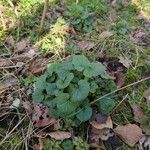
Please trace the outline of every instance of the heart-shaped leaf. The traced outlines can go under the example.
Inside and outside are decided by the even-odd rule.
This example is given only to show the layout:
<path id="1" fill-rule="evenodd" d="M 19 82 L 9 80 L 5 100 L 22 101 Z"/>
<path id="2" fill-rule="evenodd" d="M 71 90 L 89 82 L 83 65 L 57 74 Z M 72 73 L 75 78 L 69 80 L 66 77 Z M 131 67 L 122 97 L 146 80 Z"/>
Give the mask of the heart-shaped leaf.
<path id="1" fill-rule="evenodd" d="M 104 98 L 98 101 L 98 106 L 100 111 L 104 114 L 109 114 L 112 110 L 114 106 L 114 99 L 112 99 L 107 97 L 105 98 Z"/>
<path id="2" fill-rule="evenodd" d="M 74 74 L 73 73 L 69 73 L 67 77 L 63 80 L 59 79 L 60 80 L 57 80 L 56 84 L 59 89 L 63 89 L 67 87 L 70 83 L 74 77 Z"/>
<path id="3" fill-rule="evenodd" d="M 90 106 L 86 106 L 75 116 L 82 122 L 86 121 L 90 119 L 92 115 L 92 108 Z"/>
<path id="4" fill-rule="evenodd" d="M 84 70 L 83 74 L 87 77 L 92 78 L 90 77 L 95 77 L 99 75 L 101 75 L 102 78 L 109 79 L 110 78 L 106 71 L 105 72 L 105 67 L 100 63 L 92 63 Z"/>
<path id="5" fill-rule="evenodd" d="M 87 68 L 90 62 L 89 61 L 84 55 L 75 55 L 72 60 L 72 64 L 73 64 L 76 70 L 81 71 L 86 68 Z"/>
<path id="6" fill-rule="evenodd" d="M 50 95 L 55 95 L 55 92 L 57 89 L 56 83 L 48 83 L 46 89 L 47 94 Z"/>
<path id="7" fill-rule="evenodd" d="M 80 80 L 78 83 L 78 88 L 74 88 L 71 93 L 72 97 L 71 98 L 72 101 L 82 101 L 83 100 L 88 96 L 90 89 L 89 83 L 85 80 Z"/>

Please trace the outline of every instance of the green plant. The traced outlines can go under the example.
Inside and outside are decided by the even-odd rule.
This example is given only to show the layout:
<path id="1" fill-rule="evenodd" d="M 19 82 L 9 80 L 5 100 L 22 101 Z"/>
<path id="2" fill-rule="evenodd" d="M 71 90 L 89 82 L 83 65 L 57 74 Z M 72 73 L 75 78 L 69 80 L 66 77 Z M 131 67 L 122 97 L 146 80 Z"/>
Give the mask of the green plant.
<path id="1" fill-rule="evenodd" d="M 83 31 L 88 32 L 92 31 L 93 26 L 92 25 L 93 21 L 93 17 L 94 17 L 92 12 L 91 11 L 88 7 L 83 7 L 82 5 L 78 5 L 75 3 L 72 4 L 72 5 L 68 7 L 68 11 L 66 13 L 69 18 L 69 22 L 73 25 L 79 30 L 83 29 Z"/>
<path id="2" fill-rule="evenodd" d="M 72 140 L 66 140 L 62 142 L 62 144 L 63 150 L 73 150 L 74 148 L 74 146 Z"/>
<path id="3" fill-rule="evenodd" d="M 51 115 L 55 117 L 62 117 L 65 121 L 78 122 L 82 122 L 86 121 L 90 119 L 92 115 L 92 108 L 90 102 L 99 96 L 101 96 L 106 93 L 111 91 L 113 88 L 109 90 L 109 86 L 112 81 L 110 77 L 105 70 L 106 68 L 100 63 L 92 63 L 83 55 L 74 55 L 70 57 L 64 62 L 60 63 L 55 63 L 49 64 L 46 72 L 38 78 L 35 84 L 35 90 L 32 96 L 33 100 L 37 102 L 42 102 L 50 108 Z M 104 113 L 108 113 L 112 110 L 110 109 L 105 112 L 106 108 L 105 107 L 109 106 L 109 108 L 112 108 L 113 100 L 108 101 L 108 100 L 102 100 L 102 103 L 97 102 L 98 109 Z M 104 82 L 104 84 L 101 83 Z"/>
<path id="4" fill-rule="evenodd" d="M 69 26 L 65 21 L 63 18 L 59 17 L 56 21 L 56 23 L 55 24 L 51 26 L 50 31 L 47 35 L 46 37 L 45 37 L 39 42 L 41 46 L 43 52 L 51 52 L 57 54 L 58 54 L 58 53 L 63 51 L 65 47 L 65 42 L 67 34 L 68 34 L 66 30 Z"/>
<path id="5" fill-rule="evenodd" d="M 85 141 L 80 137 L 75 137 L 73 141 L 73 143 L 75 146 L 75 150 L 89 150 L 89 146 L 86 141 Z"/>
<path id="6" fill-rule="evenodd" d="M 61 143 L 61 141 L 57 141 L 53 139 L 47 139 L 49 138 L 45 139 L 43 143 L 44 147 L 44 150 L 53 150 L 51 149 L 56 150 L 63 150 L 60 145 Z"/>
<path id="7" fill-rule="evenodd" d="M 128 23 L 124 20 L 119 20 L 114 24 L 112 26 L 112 30 L 117 34 L 123 34 L 121 35 L 125 34 L 130 31 L 130 29 Z"/>

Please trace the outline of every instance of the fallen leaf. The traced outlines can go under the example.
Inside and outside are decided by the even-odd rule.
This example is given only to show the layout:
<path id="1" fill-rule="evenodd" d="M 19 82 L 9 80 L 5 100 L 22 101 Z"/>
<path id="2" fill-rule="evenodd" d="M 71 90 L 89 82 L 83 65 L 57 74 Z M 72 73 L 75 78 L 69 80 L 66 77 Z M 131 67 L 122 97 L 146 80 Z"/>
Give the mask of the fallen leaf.
<path id="1" fill-rule="evenodd" d="M 90 136 L 90 140 L 96 140 L 96 142 L 99 138 L 100 139 L 104 141 L 108 140 L 108 138 L 113 136 L 114 134 L 111 129 L 107 128 L 99 129 L 97 129 L 93 127 L 92 128 L 89 135 Z"/>
<path id="2" fill-rule="evenodd" d="M 130 38 L 133 42 L 138 44 L 139 45 L 145 46 L 149 46 L 150 44 L 149 40 L 147 40 L 149 36 L 149 32 L 142 31 L 138 29 L 134 31 L 130 34 L 129 38 L 130 36 Z"/>
<path id="3" fill-rule="evenodd" d="M 135 104 L 131 104 L 131 107 L 133 111 L 135 121 L 139 122 L 140 124 L 141 120 L 145 117 L 145 115 L 143 111 L 139 106 Z"/>
<path id="4" fill-rule="evenodd" d="M 95 45 L 95 43 L 90 41 L 81 41 L 77 43 L 78 48 L 79 48 L 83 50 L 88 50 L 92 49 Z"/>
<path id="5" fill-rule="evenodd" d="M 131 60 L 126 59 L 122 57 L 119 57 L 119 62 L 123 64 L 127 69 L 129 68 L 132 62 Z"/>
<path id="6" fill-rule="evenodd" d="M 99 36 L 100 39 L 108 38 L 109 37 L 113 35 L 114 34 L 110 31 L 103 31 Z"/>
<path id="7" fill-rule="evenodd" d="M 52 132 L 48 134 L 50 137 L 55 139 L 56 140 L 63 140 L 67 139 L 71 137 L 71 133 L 70 132 L 60 131 L 54 131 L 56 132 Z"/>
<path id="8" fill-rule="evenodd" d="M 144 97 L 147 101 L 150 106 L 150 86 L 144 93 L 143 97 L 144 95 Z"/>
<path id="9" fill-rule="evenodd" d="M 100 114 L 96 114 L 96 116 L 95 120 L 90 121 L 90 123 L 94 128 L 99 129 L 108 128 L 112 128 L 113 127 L 111 118 L 109 115 L 108 117 L 105 115 L 98 113 Z"/>
<path id="10" fill-rule="evenodd" d="M 26 48 L 27 44 L 27 40 L 25 39 L 22 40 L 16 43 L 16 51 L 18 52 L 22 51 Z"/>
<path id="11" fill-rule="evenodd" d="M 116 127 L 114 130 L 115 133 L 127 144 L 132 147 L 140 140 L 143 135 L 142 132 L 141 128 L 134 124 L 126 124 L 128 125 L 120 126 Z"/>
<path id="12" fill-rule="evenodd" d="M 33 105 L 28 101 L 24 101 L 26 102 L 22 102 L 23 106 L 25 109 L 28 115 L 31 115 L 33 112 Z"/>
<path id="13" fill-rule="evenodd" d="M 27 69 L 28 67 L 28 71 L 32 73 L 32 74 L 39 75 L 46 69 L 48 62 L 48 60 L 41 58 L 37 58 L 39 59 L 34 59 L 29 63 Z M 44 64 L 41 63 L 42 61 L 43 63 Z M 45 64 L 44 62 L 45 60 Z"/>
<path id="14" fill-rule="evenodd" d="M 139 150 L 150 150 L 150 135 L 146 135 L 142 137 L 139 141 Z"/>
<path id="15" fill-rule="evenodd" d="M 0 82 L 0 90 L 6 89 L 6 88 L 17 85 L 18 84 L 19 84 L 17 79 L 11 76 L 7 76 L 4 80 L 3 78 L 3 81 Z"/>
<path id="16" fill-rule="evenodd" d="M 55 122 L 57 120 L 49 116 L 49 111 L 47 107 L 41 104 L 37 103 L 33 103 L 33 108 L 32 117 L 32 121 L 35 127 L 39 127 L 37 128 L 43 127 L 49 125 L 53 125 Z"/>
<path id="17" fill-rule="evenodd" d="M 114 75 L 116 79 L 115 80 L 118 88 L 122 87 L 123 86 L 125 82 L 125 78 L 123 73 L 121 72 L 116 72 L 115 75 Z"/>

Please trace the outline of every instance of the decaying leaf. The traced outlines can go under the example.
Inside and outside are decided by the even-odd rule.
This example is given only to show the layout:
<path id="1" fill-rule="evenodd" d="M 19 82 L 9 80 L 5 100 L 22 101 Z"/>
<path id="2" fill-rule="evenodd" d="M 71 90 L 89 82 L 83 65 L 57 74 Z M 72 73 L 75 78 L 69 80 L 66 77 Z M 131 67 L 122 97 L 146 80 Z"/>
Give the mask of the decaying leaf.
<path id="1" fill-rule="evenodd" d="M 51 125 L 55 123 L 56 120 L 53 118 L 49 116 L 49 112 L 47 107 L 42 105 L 42 104 L 37 103 L 33 103 L 33 108 L 32 117 L 32 121 L 35 127 L 39 127 L 38 128 L 46 126 L 51 124 Z"/>
<path id="2" fill-rule="evenodd" d="M 118 88 L 122 87 L 124 85 L 125 81 L 124 74 L 121 72 L 116 72 L 114 76 L 116 77 L 116 83 Z"/>
<path id="3" fill-rule="evenodd" d="M 131 107 L 133 111 L 135 121 L 139 122 L 139 124 L 142 120 L 146 119 L 146 117 L 143 110 L 137 105 L 135 104 L 131 104 Z"/>
<path id="4" fill-rule="evenodd" d="M 89 135 L 90 135 L 90 139 L 92 140 L 96 140 L 100 139 L 104 141 L 108 140 L 108 138 L 114 135 L 114 134 L 111 129 L 105 128 L 101 129 L 97 129 L 93 127 L 92 128 Z"/>
<path id="5" fill-rule="evenodd" d="M 37 103 L 33 103 L 33 104 L 27 101 L 22 103 L 24 104 L 23 105 L 28 114 L 29 116 L 30 114 L 33 123 L 35 127 L 39 127 L 37 128 L 43 127 L 49 125 L 53 125 L 56 121 L 55 119 L 49 116 L 49 112 L 47 107 L 46 107 L 41 104 Z"/>
<path id="6" fill-rule="evenodd" d="M 0 90 L 2 90 L 9 87 L 14 86 L 18 84 L 19 84 L 17 79 L 12 76 L 8 76 L 4 79 L 2 79 L 4 80 L 0 82 Z"/>
<path id="7" fill-rule="evenodd" d="M 71 133 L 70 132 L 60 131 L 54 131 L 56 132 L 52 132 L 48 134 L 51 138 L 53 138 L 57 140 L 63 140 L 67 139 L 71 137 Z"/>
<path id="8" fill-rule="evenodd" d="M 115 133 L 127 144 L 132 147 L 140 140 L 143 135 L 142 132 L 141 128 L 134 124 L 126 124 L 128 125 L 120 126 L 116 127 L 114 130 Z"/>
<path id="9" fill-rule="evenodd" d="M 119 57 L 119 62 L 123 64 L 126 68 L 129 68 L 132 62 L 131 60 L 126 59 L 122 57 Z"/>
<path id="10" fill-rule="evenodd" d="M 150 106 L 150 86 L 144 93 L 144 97 L 147 101 Z"/>
<path id="11" fill-rule="evenodd" d="M 77 43 L 78 48 L 82 49 L 83 50 L 88 50 L 92 49 L 95 45 L 95 43 L 91 41 L 81 41 Z"/>
<path id="12" fill-rule="evenodd" d="M 100 39 L 108 38 L 109 37 L 113 35 L 114 34 L 110 31 L 103 31 L 99 36 Z"/>
<path id="13" fill-rule="evenodd" d="M 16 48 L 17 52 L 20 51 L 24 50 L 26 48 L 27 44 L 27 40 L 23 39 L 25 40 L 22 40 L 17 43 L 16 44 Z"/>
<path id="14" fill-rule="evenodd" d="M 23 107 L 24 107 L 28 115 L 31 115 L 33 112 L 33 105 L 28 101 L 24 101 L 26 102 L 21 102 L 23 103 Z"/>
<path id="15" fill-rule="evenodd" d="M 94 128 L 99 129 L 108 128 L 112 128 L 113 124 L 112 126 L 112 121 L 110 116 L 107 117 L 106 115 L 98 114 L 96 114 L 96 116 L 94 120 L 90 121 L 90 123 Z"/>

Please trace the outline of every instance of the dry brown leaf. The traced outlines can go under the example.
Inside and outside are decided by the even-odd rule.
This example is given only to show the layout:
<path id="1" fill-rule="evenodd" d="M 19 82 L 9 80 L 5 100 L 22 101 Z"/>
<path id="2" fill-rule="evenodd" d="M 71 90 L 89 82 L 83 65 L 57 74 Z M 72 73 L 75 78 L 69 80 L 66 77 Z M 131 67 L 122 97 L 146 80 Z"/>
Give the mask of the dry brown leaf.
<path id="1" fill-rule="evenodd" d="M 46 126 L 51 124 L 52 126 L 55 122 L 57 120 L 49 116 L 49 111 L 47 107 L 41 104 L 37 103 L 33 103 L 33 110 L 32 117 L 32 121 L 35 127 L 39 127 L 38 128 Z"/>
<path id="2" fill-rule="evenodd" d="M 77 43 L 78 48 L 79 48 L 83 50 L 88 50 L 92 49 L 95 45 L 95 43 L 90 41 L 81 41 Z"/>
<path id="3" fill-rule="evenodd" d="M 63 140 L 67 139 L 71 137 L 71 133 L 70 132 L 60 131 L 54 131 L 56 132 L 52 132 L 48 134 L 51 138 L 53 138 L 57 140 Z"/>
<path id="4" fill-rule="evenodd" d="M 108 138 L 113 136 L 114 134 L 115 133 L 111 132 L 111 129 L 107 128 L 99 129 L 95 129 L 97 128 L 92 127 L 90 134 L 90 139 L 92 140 L 96 140 L 100 139 L 104 141 L 108 140 Z"/>
<path id="5" fill-rule="evenodd" d="M 29 115 L 31 115 L 33 112 L 33 105 L 28 101 L 22 102 L 23 104 L 23 106 L 28 114 Z"/>
<path id="6" fill-rule="evenodd" d="M 8 76 L 4 79 L 2 79 L 4 80 L 0 82 L 0 90 L 2 90 L 11 86 L 15 86 L 15 85 L 19 84 L 17 79 L 11 76 Z"/>
<path id="7" fill-rule="evenodd" d="M 113 35 L 114 34 L 110 31 L 103 31 L 99 36 L 100 39 L 108 38 L 109 37 Z"/>
<path id="8" fill-rule="evenodd" d="M 132 147 L 140 140 L 143 135 L 142 132 L 141 128 L 134 124 L 126 124 L 128 125 L 120 126 L 116 127 L 114 130 L 115 133 L 127 144 Z"/>
<path id="9" fill-rule="evenodd" d="M 121 72 L 116 72 L 115 74 L 117 87 L 119 88 L 123 86 L 125 82 L 124 74 Z"/>
<path id="10" fill-rule="evenodd" d="M 145 115 L 143 111 L 139 106 L 135 104 L 131 104 L 131 105 L 133 112 L 135 121 L 140 122 L 141 122 L 141 118 L 142 120 L 145 116 Z"/>
<path id="11" fill-rule="evenodd" d="M 25 49 L 27 45 L 27 40 L 23 39 L 25 40 L 22 40 L 16 43 L 16 51 L 19 52 Z"/>
<path id="12" fill-rule="evenodd" d="M 144 97 L 147 101 L 150 106 L 150 86 L 144 93 Z"/>
<path id="13" fill-rule="evenodd" d="M 99 129 L 108 128 L 112 128 L 113 126 L 112 121 L 110 116 L 107 117 L 106 115 L 106 120 L 102 121 L 100 120 L 103 120 L 103 117 L 100 113 L 98 117 L 99 121 L 99 123 L 97 120 L 95 121 L 96 120 L 90 121 L 90 123 L 94 128 Z"/>
<path id="14" fill-rule="evenodd" d="M 131 60 L 126 59 L 122 57 L 119 57 L 119 62 L 123 64 L 123 66 L 126 66 L 124 67 L 129 68 L 132 62 Z"/>

